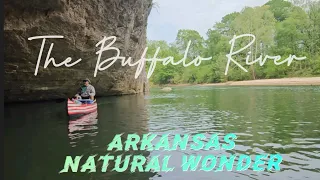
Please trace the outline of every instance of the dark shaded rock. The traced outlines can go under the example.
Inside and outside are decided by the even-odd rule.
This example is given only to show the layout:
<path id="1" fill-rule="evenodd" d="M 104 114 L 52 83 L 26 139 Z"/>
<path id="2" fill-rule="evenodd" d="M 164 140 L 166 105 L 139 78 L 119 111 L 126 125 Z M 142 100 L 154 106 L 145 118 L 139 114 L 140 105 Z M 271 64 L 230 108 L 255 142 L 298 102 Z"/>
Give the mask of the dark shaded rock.
<path id="1" fill-rule="evenodd" d="M 73 96 L 80 83 L 82 78 L 88 77 L 96 89 L 98 96 L 139 93 L 147 90 L 147 79 L 145 73 L 141 73 L 138 79 L 133 78 L 137 67 L 121 66 L 120 61 L 104 71 L 98 72 L 97 76 L 93 78 L 97 57 L 95 52 L 99 49 L 95 46 L 104 36 L 116 36 L 117 40 L 113 46 L 119 48 L 121 52 L 120 56 L 132 57 L 133 61 L 141 58 L 141 54 L 146 46 L 146 36 L 147 18 L 150 12 L 152 4 L 152 0 L 80 0 L 76 1 L 64 0 L 53 0 L 49 1 L 33 0 L 28 1 L 20 0 L 5 0 L 4 42 L 5 46 L 5 60 L 4 64 L 5 78 L 5 102 L 26 101 L 57 99 Z M 68 57 L 72 57 L 72 63 L 81 57 L 81 62 L 71 67 L 55 67 L 51 64 L 44 70 L 44 63 L 51 42 L 54 43 L 53 49 L 50 56 L 55 58 L 56 63 L 60 63 Z M 36 40 L 28 41 L 29 36 L 62 35 L 64 39 L 47 39 L 37 76 L 34 74 L 42 40 Z M 101 61 L 116 54 L 105 52 Z"/>

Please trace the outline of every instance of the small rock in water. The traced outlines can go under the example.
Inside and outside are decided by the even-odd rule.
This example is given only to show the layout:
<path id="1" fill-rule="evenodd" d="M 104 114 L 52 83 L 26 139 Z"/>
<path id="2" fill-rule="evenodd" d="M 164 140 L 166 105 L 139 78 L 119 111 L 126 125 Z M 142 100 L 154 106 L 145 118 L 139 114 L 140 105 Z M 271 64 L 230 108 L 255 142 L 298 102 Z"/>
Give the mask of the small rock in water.
<path id="1" fill-rule="evenodd" d="M 160 90 L 167 92 L 168 92 L 172 90 L 173 89 L 169 87 L 165 87 Z"/>

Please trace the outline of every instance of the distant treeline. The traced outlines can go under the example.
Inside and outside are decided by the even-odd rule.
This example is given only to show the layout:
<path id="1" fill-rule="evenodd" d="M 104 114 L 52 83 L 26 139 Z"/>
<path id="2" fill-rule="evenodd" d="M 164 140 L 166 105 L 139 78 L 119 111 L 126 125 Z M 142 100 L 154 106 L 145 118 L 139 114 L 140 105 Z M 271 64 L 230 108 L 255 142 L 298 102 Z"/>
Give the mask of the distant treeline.
<path id="1" fill-rule="evenodd" d="M 196 30 L 179 30 L 175 42 L 169 45 L 166 41 L 148 41 L 148 48 L 147 57 L 152 59 L 157 48 L 161 48 L 157 58 L 164 58 L 170 56 L 174 57 L 175 61 L 182 59 L 188 43 L 191 39 L 191 44 L 188 55 L 189 62 L 199 55 L 202 57 L 212 57 L 211 61 L 203 61 L 200 66 L 196 67 L 194 65 L 187 67 L 183 67 L 183 65 L 168 65 L 164 66 L 159 61 L 150 80 L 153 84 L 206 83 L 216 83 L 228 81 L 236 81 L 258 79 L 293 77 L 320 76 L 320 1 L 312 1 L 302 4 L 280 0 L 272 0 L 260 7 L 246 7 L 240 12 L 235 12 L 227 15 L 222 18 L 221 22 L 216 23 L 213 27 L 207 31 L 207 39 L 204 39 Z M 256 36 L 256 41 L 247 51 L 251 51 L 251 60 L 254 60 L 261 56 L 267 55 L 272 56 L 281 55 L 282 59 L 286 59 L 290 54 L 299 57 L 306 56 L 308 59 L 301 61 L 295 61 L 288 67 L 286 63 L 281 65 L 275 65 L 273 60 L 269 60 L 262 66 L 257 63 L 253 65 L 246 65 L 245 60 L 248 54 L 243 53 L 234 58 L 250 72 L 245 72 L 235 65 L 232 62 L 227 75 L 224 74 L 227 62 L 226 54 L 230 53 L 230 46 L 229 42 L 235 35 L 252 34 Z M 248 37 L 237 41 L 236 48 L 244 47 L 251 41 Z"/>

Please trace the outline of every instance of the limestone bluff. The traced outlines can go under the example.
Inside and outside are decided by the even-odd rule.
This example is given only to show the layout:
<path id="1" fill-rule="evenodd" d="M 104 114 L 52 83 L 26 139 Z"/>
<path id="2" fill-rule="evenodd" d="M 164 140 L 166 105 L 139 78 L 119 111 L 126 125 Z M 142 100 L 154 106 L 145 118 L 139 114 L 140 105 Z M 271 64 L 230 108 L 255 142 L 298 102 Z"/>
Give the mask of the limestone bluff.
<path id="1" fill-rule="evenodd" d="M 5 102 L 15 102 L 66 98 L 74 93 L 74 89 L 78 87 L 79 79 L 85 77 L 89 77 L 95 86 L 99 96 L 126 94 L 132 94 L 147 91 L 147 79 L 146 75 L 141 75 L 136 80 L 134 76 L 136 69 L 133 67 L 122 67 L 121 64 L 115 64 L 106 71 L 99 72 L 99 76 L 93 79 L 92 69 L 94 69 L 96 61 L 95 50 L 95 44 L 104 36 L 117 36 L 117 41 L 114 45 L 121 50 L 122 56 L 130 56 L 137 60 L 146 46 L 146 35 L 147 19 L 152 7 L 152 0 L 85 0 L 80 1 L 58 0 L 48 1 L 34 0 L 30 1 L 16 0 L 5 0 L 4 7 L 5 11 L 4 18 L 4 40 L 5 44 L 4 55 L 4 60 L 5 80 L 4 84 Z M 37 58 L 41 44 L 35 41 L 33 42 L 27 40 L 29 36 L 58 34 L 66 37 L 62 40 L 51 40 L 55 45 L 54 49 L 51 53 L 56 59 L 58 63 L 68 56 L 83 58 L 82 62 L 72 67 L 61 67 L 57 68 L 50 66 L 43 70 L 43 64 L 40 64 L 39 71 L 39 75 L 34 76 L 34 70 L 37 62 Z M 46 43 L 44 53 L 48 51 L 50 44 Z M 109 54 L 105 53 L 103 58 L 111 57 L 115 54 Z"/>

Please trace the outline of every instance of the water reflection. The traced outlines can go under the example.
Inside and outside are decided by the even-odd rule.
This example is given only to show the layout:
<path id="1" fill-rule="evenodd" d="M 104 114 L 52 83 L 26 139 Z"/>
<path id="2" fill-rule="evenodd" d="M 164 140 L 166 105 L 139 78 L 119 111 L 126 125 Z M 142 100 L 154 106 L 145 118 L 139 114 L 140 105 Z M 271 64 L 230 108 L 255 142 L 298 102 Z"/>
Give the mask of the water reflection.
<path id="1" fill-rule="evenodd" d="M 123 141 L 126 141 L 126 135 L 130 133 L 145 134 L 149 132 L 148 125 L 149 118 L 147 107 L 147 102 L 144 98 L 144 95 L 134 95 L 132 96 L 123 96 L 117 97 L 99 98 L 98 103 L 98 111 L 75 119 L 69 119 L 66 112 L 66 102 L 59 103 L 51 102 L 6 105 L 5 110 L 5 120 L 6 124 L 5 133 L 5 179 L 24 180 L 40 180 L 44 179 L 51 180 L 85 180 L 92 179 L 96 180 L 111 179 L 137 179 L 146 180 L 155 175 L 154 173 L 132 173 L 128 171 L 120 173 L 110 170 L 115 166 L 111 162 L 106 173 L 101 172 L 102 164 L 103 161 L 96 161 L 97 173 L 73 173 L 71 172 L 58 174 L 63 168 L 66 156 L 84 156 L 78 168 L 80 169 L 86 159 L 92 155 L 103 156 L 108 153 L 115 156 L 120 155 L 143 155 L 147 160 L 150 152 L 146 151 L 107 151 L 107 146 L 112 140 L 115 135 L 123 133 Z"/>
<path id="2" fill-rule="evenodd" d="M 86 136 L 92 137 L 97 136 L 98 132 L 98 128 L 97 124 L 98 122 L 97 115 L 98 117 L 98 112 L 96 111 L 82 116 L 77 117 L 76 119 L 72 118 L 70 118 L 68 127 L 69 133 L 68 135 L 70 140 L 70 145 L 73 147 L 75 147 L 77 142 L 81 140 L 80 139 Z"/>
<path id="3" fill-rule="evenodd" d="M 98 114 L 93 114 L 71 122 L 67 115 L 65 103 L 36 103 L 12 105 L 5 107 L 5 179 L 26 180 L 58 180 L 119 179 L 123 180 L 134 179 L 164 179 L 169 180 L 184 179 L 188 180 L 199 179 L 297 179 L 318 179 L 320 172 L 319 166 L 320 160 L 320 88 L 316 87 L 185 87 L 175 89 L 168 93 L 153 91 L 148 96 L 140 95 L 99 98 L 98 103 Z M 135 133 L 139 135 L 150 133 L 159 134 L 192 134 L 203 133 L 207 135 L 215 133 L 225 134 L 234 132 L 238 137 L 235 147 L 232 152 L 218 151 L 146 151 L 117 151 L 107 152 L 107 146 L 115 135 L 123 133 L 123 142 L 128 134 Z M 62 169 L 66 156 L 77 156 L 104 155 L 108 154 L 115 155 L 141 154 L 148 159 L 154 155 L 171 155 L 169 166 L 177 167 L 174 172 L 162 173 L 133 173 L 129 172 L 119 173 L 109 170 L 105 173 L 100 172 L 102 162 L 97 163 L 97 173 L 57 173 Z M 252 155 L 266 153 L 282 153 L 283 161 L 280 172 L 262 172 L 258 173 L 251 170 L 240 172 L 186 172 L 181 172 L 181 155 L 227 155 L 231 153 L 245 154 Z M 158 142 L 159 138 L 153 141 Z M 114 167 L 110 163 L 110 168 Z"/>
<path id="4" fill-rule="evenodd" d="M 98 103 L 98 110 L 96 113 L 92 113 L 74 120 L 69 120 L 68 126 L 70 145 L 73 149 L 70 155 L 74 156 L 79 155 L 83 155 L 84 159 L 83 164 L 87 158 L 92 155 L 97 155 L 97 159 L 101 156 L 107 155 L 116 157 L 121 154 L 124 160 L 125 155 L 143 155 L 147 160 L 151 153 L 147 151 L 135 151 L 131 150 L 127 151 L 107 151 L 108 144 L 112 141 L 115 135 L 122 134 L 122 142 L 124 143 L 128 134 L 136 133 L 141 136 L 149 132 L 148 124 L 149 118 L 147 107 L 147 102 L 144 98 L 144 94 L 136 95 L 117 97 L 99 98 Z M 96 166 L 97 172 L 88 174 L 89 173 L 84 174 L 78 173 L 71 175 L 72 173 L 61 174 L 60 177 L 80 179 L 137 179 L 146 180 L 155 175 L 154 173 L 141 173 L 137 172 L 133 173 L 130 172 L 130 167 L 124 172 L 118 173 L 112 170 L 115 165 L 114 161 L 110 159 L 107 172 L 101 172 L 103 161 L 96 161 Z M 123 161 L 120 166 L 122 168 Z M 132 162 L 132 156 L 130 162 Z"/>
<path id="5" fill-rule="evenodd" d="M 319 130 L 320 108 L 320 98 L 319 89 L 314 87 L 210 87 L 183 87 L 177 88 L 172 92 L 165 94 L 156 91 L 147 97 L 150 101 L 149 111 L 151 118 L 149 125 L 150 132 L 161 134 L 172 133 L 186 133 L 190 134 L 203 133 L 219 133 L 221 134 L 234 133 L 239 137 L 236 141 L 236 146 L 231 152 L 221 151 L 176 151 L 170 152 L 175 166 L 179 167 L 182 155 L 198 154 L 204 156 L 211 154 L 214 155 L 221 155 L 231 153 L 252 155 L 278 153 L 282 154 L 283 160 L 280 172 L 256 172 L 251 169 L 243 172 L 226 172 L 221 173 L 207 172 L 183 172 L 178 169 L 176 171 L 168 173 L 160 173 L 164 179 L 199 179 L 197 178 L 233 179 L 317 179 L 320 172 L 319 166 L 320 160 L 319 152 L 320 146 Z M 163 154 L 163 152 L 152 152 L 152 155 Z"/>
<path id="6" fill-rule="evenodd" d="M 145 99 L 143 94 L 136 95 L 118 97 L 102 98 L 98 101 L 99 120 L 99 134 L 97 137 L 97 142 L 99 142 L 96 152 L 100 155 L 104 155 L 108 154 L 114 156 L 122 155 L 123 159 L 127 155 L 143 155 L 147 160 L 150 155 L 150 151 L 140 151 L 142 150 L 135 151 L 131 150 L 127 151 L 107 151 L 107 145 L 113 140 L 114 136 L 118 134 L 122 134 L 122 142 L 125 142 L 128 134 L 132 134 L 134 133 L 141 136 L 145 134 L 149 133 L 149 129 L 148 124 L 150 118 L 147 107 L 148 101 Z M 97 173 L 90 175 L 90 178 L 105 179 L 137 179 L 146 180 L 155 175 L 155 173 L 141 173 L 137 172 L 133 173 L 130 172 L 130 165 L 126 172 L 119 173 L 110 170 L 114 168 L 114 162 L 111 160 L 106 173 Z M 97 163 L 97 169 L 101 169 L 103 164 L 102 160 Z M 123 164 L 121 162 L 121 167 Z"/>

